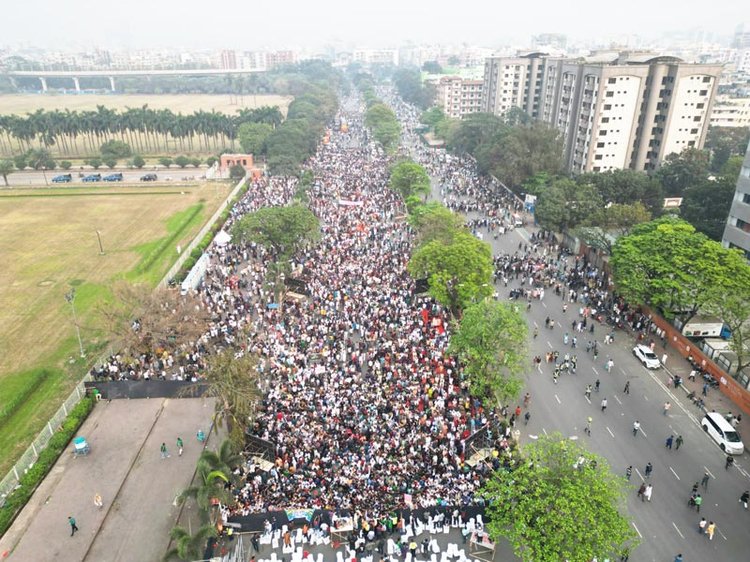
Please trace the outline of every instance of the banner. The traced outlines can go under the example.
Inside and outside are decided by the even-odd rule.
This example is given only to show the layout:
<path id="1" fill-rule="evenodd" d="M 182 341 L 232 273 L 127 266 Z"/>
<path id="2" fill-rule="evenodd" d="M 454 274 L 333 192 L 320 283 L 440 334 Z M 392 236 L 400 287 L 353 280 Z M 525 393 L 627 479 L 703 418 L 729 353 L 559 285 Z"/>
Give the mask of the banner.
<path id="1" fill-rule="evenodd" d="M 305 519 L 309 522 L 313 519 L 314 509 L 294 509 L 292 510 L 285 510 L 287 517 L 290 522 L 296 519 Z"/>

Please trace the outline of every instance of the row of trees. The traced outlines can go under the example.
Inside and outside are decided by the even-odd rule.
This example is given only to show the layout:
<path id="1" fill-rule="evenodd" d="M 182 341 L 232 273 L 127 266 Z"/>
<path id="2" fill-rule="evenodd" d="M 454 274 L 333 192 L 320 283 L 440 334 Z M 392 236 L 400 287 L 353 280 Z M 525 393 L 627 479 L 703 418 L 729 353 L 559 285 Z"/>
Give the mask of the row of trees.
<path id="1" fill-rule="evenodd" d="M 419 70 L 415 68 L 401 68 L 393 73 L 392 81 L 398 93 L 406 102 L 410 103 L 423 110 L 428 109 L 434 101 L 436 94 L 436 90 L 433 84 L 424 84 L 421 78 L 421 74 Z"/>
<path id="2" fill-rule="evenodd" d="M 365 124 L 371 131 L 374 137 L 384 148 L 388 152 L 394 152 L 400 143 L 401 128 L 394 112 L 376 96 L 370 83 L 360 83 L 359 87 L 362 92 L 367 108 L 365 115 Z"/>
<path id="3" fill-rule="evenodd" d="M 202 110 L 189 114 L 175 113 L 168 109 L 154 110 L 145 105 L 139 108 L 131 108 L 121 111 L 100 106 L 94 111 L 46 110 L 40 109 L 25 116 L 11 115 L 0 115 L 0 152 L 6 155 L 13 155 L 35 148 L 53 149 L 63 156 L 91 155 L 99 152 L 100 147 L 106 142 L 119 141 L 126 143 L 141 154 L 180 151 L 203 152 L 218 151 L 228 145 L 234 148 L 238 128 L 244 123 L 264 123 L 276 128 L 282 123 L 283 116 L 277 107 L 266 107 L 238 110 L 235 116 L 214 111 L 208 112 Z"/>
<path id="4" fill-rule="evenodd" d="M 689 223 L 679 218 L 669 215 L 634 227 L 629 235 L 619 238 L 613 248 L 611 262 L 615 284 L 619 293 L 631 302 L 652 306 L 669 319 L 678 318 L 686 323 L 699 312 L 719 316 L 731 330 L 731 347 L 736 356 L 737 372 L 750 365 L 750 353 L 747 348 L 750 338 L 746 323 L 750 315 L 750 267 L 740 250 L 726 248 L 699 232 Z"/>

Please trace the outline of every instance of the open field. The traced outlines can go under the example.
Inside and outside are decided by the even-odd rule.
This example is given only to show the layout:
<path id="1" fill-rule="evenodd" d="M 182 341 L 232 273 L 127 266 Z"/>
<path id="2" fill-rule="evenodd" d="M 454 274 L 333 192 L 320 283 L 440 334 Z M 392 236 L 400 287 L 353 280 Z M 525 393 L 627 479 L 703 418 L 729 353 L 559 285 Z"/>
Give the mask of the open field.
<path id="1" fill-rule="evenodd" d="M 5 259 L 0 274 L 0 403 L 0 475 L 8 469 L 83 374 L 91 361 L 103 350 L 95 314 L 98 304 L 109 294 L 112 283 L 120 278 L 156 284 L 177 257 L 176 246 L 185 247 L 232 189 L 228 183 L 201 182 L 169 186 L 108 186 L 43 189 L 18 189 L 0 192 L 0 253 Z M 71 307 L 64 298 L 72 286 L 76 288 L 75 306 L 88 359 L 80 360 Z M 106 255 L 100 255 L 96 230 L 100 233 Z"/>
<path id="2" fill-rule="evenodd" d="M 153 109 L 169 109 L 176 113 L 188 114 L 198 110 L 215 111 L 227 114 L 235 114 L 238 109 L 266 106 L 277 106 L 285 116 L 293 97 L 273 95 L 246 95 L 242 96 L 185 94 L 181 95 L 167 94 L 163 95 L 71 94 L 48 94 L 18 94 L 0 95 L 0 114 L 17 114 L 24 115 L 28 112 L 33 112 L 38 109 L 53 110 L 95 110 L 99 104 L 111 109 L 124 109 L 128 107 L 136 108 L 146 105 Z"/>

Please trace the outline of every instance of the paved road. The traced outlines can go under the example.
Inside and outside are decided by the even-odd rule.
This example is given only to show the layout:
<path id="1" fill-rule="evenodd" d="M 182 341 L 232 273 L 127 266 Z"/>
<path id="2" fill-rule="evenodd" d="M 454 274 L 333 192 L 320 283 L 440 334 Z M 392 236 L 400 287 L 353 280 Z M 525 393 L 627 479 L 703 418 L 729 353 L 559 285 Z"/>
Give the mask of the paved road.
<path id="1" fill-rule="evenodd" d="M 614 472 L 624 474 L 627 466 L 634 466 L 632 481 L 634 488 L 628 499 L 628 508 L 634 519 L 634 526 L 642 541 L 630 561 L 671 561 L 679 551 L 688 560 L 733 561 L 747 559 L 747 549 L 750 544 L 750 514 L 741 508 L 738 499 L 743 490 L 750 488 L 748 455 L 736 457 L 736 467 L 726 471 L 724 467 L 725 455 L 699 427 L 700 413 L 685 397 L 685 392 L 666 387 L 668 373 L 663 369 L 648 372 L 632 355 L 634 339 L 627 333 L 617 329 L 614 344 L 604 345 L 602 340 L 611 327 L 596 323 L 594 335 L 601 346 L 597 362 L 584 349 L 592 334 L 578 332 L 578 367 L 576 375 L 562 375 L 556 385 L 552 381 L 552 364 L 543 363 L 538 371 L 530 366 L 526 390 L 531 393 L 531 419 L 527 427 L 521 424 L 522 443 L 547 433 L 558 432 L 571 438 L 584 440 L 589 449 L 607 458 Z M 536 326 L 540 335 L 530 343 L 530 357 L 556 349 L 563 355 L 571 349 L 562 343 L 565 330 L 572 336 L 571 321 L 578 316 L 578 306 L 570 304 L 564 313 L 561 298 L 547 290 L 543 301 L 534 301 L 528 316 L 531 334 Z M 519 229 L 495 240 L 485 235 L 495 251 L 516 252 L 520 241 L 528 240 L 529 230 Z M 693 483 L 702 478 L 705 469 L 711 476 L 700 515 L 686 506 Z M 650 461 L 654 468 L 650 480 L 654 488 L 651 503 L 638 500 L 635 491 L 643 480 L 644 467 Z M 697 524 L 702 516 L 717 523 L 717 532 L 712 542 L 697 533 Z M 689 367 L 685 360 L 673 353 L 667 361 L 667 368 L 687 371 Z M 683 436 L 684 444 L 679 451 L 666 449 L 665 440 L 670 434 Z M 587 384 L 593 384 L 597 378 L 601 381 L 600 391 L 587 400 L 583 392 Z M 591 437 L 583 432 L 588 415 L 593 417 Z M 502 298 L 506 298 L 511 287 L 518 287 L 518 282 L 512 281 L 507 288 L 498 288 Z M 634 438 L 632 430 L 634 420 L 640 420 L 642 430 Z M 603 366 L 609 356 L 614 360 L 614 367 L 609 374 Z M 556 321 L 554 330 L 544 328 L 547 315 Z M 663 415 L 663 405 L 667 400 L 673 404 L 669 414 Z M 600 403 L 605 396 L 609 402 L 605 413 L 601 412 Z M 626 382 L 630 380 L 630 395 L 622 393 Z"/>
<path id="2" fill-rule="evenodd" d="M 147 186 L 158 184 L 180 184 L 184 178 L 191 178 L 197 180 L 206 173 L 205 168 L 195 168 L 191 166 L 184 169 L 176 168 L 155 170 L 151 167 L 145 167 L 141 170 L 122 169 L 118 168 L 111 170 L 104 168 L 97 170 L 90 169 L 81 172 L 85 175 L 96 173 L 104 177 L 114 172 L 123 173 L 123 182 L 101 182 L 86 183 L 82 182 L 77 169 L 69 172 L 58 170 L 44 172 L 38 171 L 30 171 L 16 172 L 7 176 L 11 188 L 38 187 L 69 187 L 116 186 L 125 183 L 141 183 L 139 178 L 148 173 L 157 173 L 158 182 L 143 182 L 142 185 Z M 53 183 L 51 179 L 58 175 L 71 173 L 72 179 L 71 183 Z"/>

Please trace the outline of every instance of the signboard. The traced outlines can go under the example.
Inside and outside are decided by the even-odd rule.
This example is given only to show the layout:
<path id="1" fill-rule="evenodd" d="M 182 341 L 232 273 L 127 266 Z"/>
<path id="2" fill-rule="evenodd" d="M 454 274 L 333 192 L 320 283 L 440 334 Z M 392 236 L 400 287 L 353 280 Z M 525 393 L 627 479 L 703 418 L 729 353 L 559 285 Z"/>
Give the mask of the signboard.
<path id="1" fill-rule="evenodd" d="M 679 197 L 673 197 L 669 198 L 665 198 L 664 201 L 664 208 L 678 208 L 682 205 L 683 198 Z"/>
<path id="2" fill-rule="evenodd" d="M 290 522 L 296 519 L 305 519 L 309 522 L 313 519 L 314 509 L 292 509 L 290 510 L 285 510 L 287 517 Z"/>

